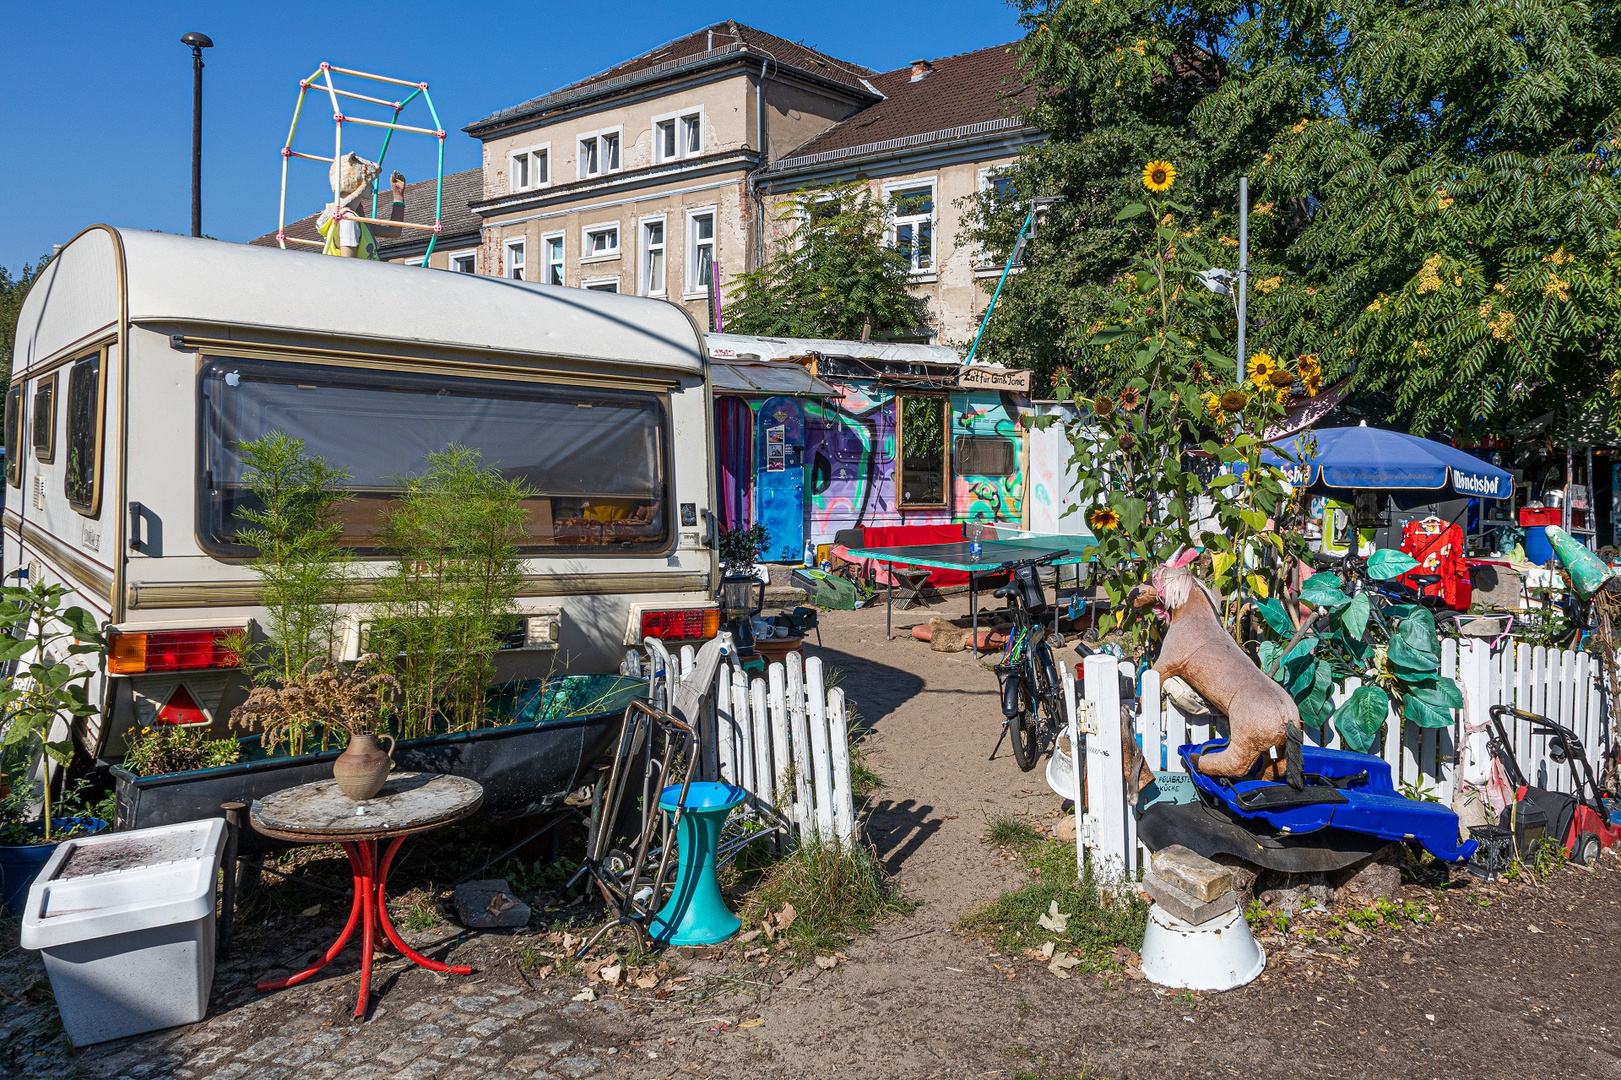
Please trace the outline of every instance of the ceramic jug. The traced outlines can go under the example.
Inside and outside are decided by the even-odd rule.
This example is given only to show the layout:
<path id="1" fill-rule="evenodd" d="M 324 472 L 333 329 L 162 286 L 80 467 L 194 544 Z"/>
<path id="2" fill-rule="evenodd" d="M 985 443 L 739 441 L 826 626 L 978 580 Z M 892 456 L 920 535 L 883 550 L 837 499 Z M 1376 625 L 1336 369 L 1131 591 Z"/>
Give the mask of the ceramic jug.
<path id="1" fill-rule="evenodd" d="M 386 754 L 379 745 L 378 737 L 368 733 L 352 735 L 344 752 L 333 762 L 333 776 L 340 790 L 350 799 L 359 802 L 371 799 L 380 791 L 393 767 L 392 755 L 395 740 L 389 735 L 381 735 L 389 744 Z"/>

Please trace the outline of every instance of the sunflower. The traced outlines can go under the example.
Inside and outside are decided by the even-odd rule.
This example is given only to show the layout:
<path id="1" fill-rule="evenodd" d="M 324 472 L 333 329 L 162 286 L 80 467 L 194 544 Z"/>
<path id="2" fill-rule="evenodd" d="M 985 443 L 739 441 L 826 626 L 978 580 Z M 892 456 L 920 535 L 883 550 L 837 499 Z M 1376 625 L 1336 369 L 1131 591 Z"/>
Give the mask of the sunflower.
<path id="1" fill-rule="evenodd" d="M 1322 370 L 1319 356 L 1315 354 L 1304 354 L 1299 357 L 1297 365 L 1298 372 L 1302 378 L 1312 375 L 1320 375 Z"/>
<path id="2" fill-rule="evenodd" d="M 1237 413 L 1242 412 L 1249 402 L 1249 395 L 1240 390 L 1230 389 L 1221 394 L 1218 400 L 1221 411 L 1228 413 Z"/>
<path id="3" fill-rule="evenodd" d="M 1118 405 L 1121 409 L 1129 412 L 1137 409 L 1140 404 L 1140 390 L 1133 386 L 1128 386 L 1120 393 Z"/>
<path id="4" fill-rule="evenodd" d="M 1142 174 L 1142 181 L 1145 187 L 1150 191 L 1157 194 L 1166 192 L 1173 186 L 1176 176 L 1176 170 L 1171 163 L 1161 160 L 1153 160 L 1144 166 Z"/>
<path id="5" fill-rule="evenodd" d="M 1105 418 L 1112 414 L 1114 410 L 1114 402 L 1111 397 L 1100 395 L 1093 400 L 1093 411 L 1096 416 L 1100 418 Z"/>
<path id="6" fill-rule="evenodd" d="M 1094 532 L 1115 530 L 1119 525 L 1120 518 L 1117 512 L 1110 507 L 1104 506 L 1091 510 L 1087 516 L 1088 524 Z"/>
<path id="7" fill-rule="evenodd" d="M 1294 374 L 1283 368 L 1278 368 L 1271 373 L 1269 377 L 1270 385 L 1275 388 L 1284 388 L 1291 387 L 1295 380 Z"/>
<path id="8" fill-rule="evenodd" d="M 1270 354 L 1263 352 L 1250 356 L 1248 363 L 1248 376 L 1258 386 L 1264 385 L 1271 374 L 1276 370 L 1278 365 Z"/>
<path id="9" fill-rule="evenodd" d="M 1308 396 L 1315 397 L 1319 393 L 1321 386 L 1321 376 L 1317 373 L 1302 375 L 1302 381 Z"/>
<path id="10" fill-rule="evenodd" d="M 1118 444 L 1121 450 L 1129 452 L 1135 448 L 1137 444 L 1137 440 L 1135 435 L 1132 431 L 1128 430 L 1120 433 L 1118 440 Z"/>
<path id="11" fill-rule="evenodd" d="M 1281 386 L 1274 389 L 1274 398 L 1275 404 L 1282 406 L 1286 404 L 1290 395 L 1290 390 L 1288 386 Z"/>

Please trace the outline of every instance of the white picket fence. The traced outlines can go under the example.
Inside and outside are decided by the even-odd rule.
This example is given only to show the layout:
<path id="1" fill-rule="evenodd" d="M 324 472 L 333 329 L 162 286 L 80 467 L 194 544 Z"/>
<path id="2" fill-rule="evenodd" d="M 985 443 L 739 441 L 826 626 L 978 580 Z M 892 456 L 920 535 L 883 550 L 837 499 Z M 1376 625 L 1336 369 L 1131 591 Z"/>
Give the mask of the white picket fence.
<path id="1" fill-rule="evenodd" d="M 1371 751 L 1390 763 L 1396 783 L 1415 785 L 1450 807 L 1458 791 L 1460 759 L 1467 731 L 1489 723 L 1489 707 L 1502 703 L 1545 716 L 1577 733 L 1595 777 L 1601 774 L 1603 751 L 1614 737 L 1600 665 L 1593 655 L 1510 642 L 1494 651 L 1486 640 L 1442 641 L 1441 673 L 1458 681 L 1465 707 L 1454 711 L 1452 727 L 1423 729 L 1388 715 L 1382 742 Z M 1144 856 L 1136 843 L 1134 814 L 1128 812 L 1122 762 L 1120 673 L 1133 674 L 1132 666 L 1107 655 L 1086 658 L 1080 698 L 1073 673 L 1063 672 L 1072 733 L 1085 734 L 1087 759 L 1086 780 L 1090 815 L 1077 811 L 1078 847 L 1091 849 L 1100 866 L 1134 876 Z M 1151 670 L 1142 674 L 1139 697 L 1125 710 L 1149 764 L 1156 772 L 1183 773 L 1178 747 L 1218 736 L 1208 723 L 1192 721 L 1161 695 L 1159 674 Z M 1528 723 L 1504 718 L 1517 763 L 1531 784 L 1565 792 L 1574 790 L 1572 769 L 1548 756 L 1549 736 L 1532 734 Z M 1307 738 L 1322 746 L 1340 747 L 1339 737 L 1330 723 L 1322 729 L 1307 728 Z M 1335 692 L 1336 705 L 1362 684 L 1353 678 Z M 1476 734 L 1478 753 L 1485 753 L 1483 736 Z"/>
<path id="2" fill-rule="evenodd" d="M 723 661 L 705 697 L 698 727 L 700 760 L 694 778 L 730 783 L 750 793 L 752 811 L 781 818 L 796 841 L 852 843 L 856 831 L 849 751 L 848 709 L 843 689 L 826 687 L 821 658 L 804 659 L 797 651 L 789 653 L 785 663 L 770 663 L 765 677 L 750 678 L 740 665 Z M 673 700 L 678 682 L 693 676 L 697 654 L 689 644 L 665 665 L 665 701 Z"/>

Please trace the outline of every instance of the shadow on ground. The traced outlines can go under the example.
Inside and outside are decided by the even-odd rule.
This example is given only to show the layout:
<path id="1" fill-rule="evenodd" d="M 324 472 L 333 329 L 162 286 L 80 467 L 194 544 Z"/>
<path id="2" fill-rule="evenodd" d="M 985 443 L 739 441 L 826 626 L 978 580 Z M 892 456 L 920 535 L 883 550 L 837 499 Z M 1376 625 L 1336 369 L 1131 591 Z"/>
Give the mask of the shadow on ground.
<path id="1" fill-rule="evenodd" d="M 860 718 L 859 726 L 871 728 L 925 689 L 925 680 L 912 672 L 869 658 L 825 647 L 807 647 L 805 651 L 822 659 L 827 669 L 838 674 L 837 685 L 844 689 L 849 702 L 853 704 Z"/>

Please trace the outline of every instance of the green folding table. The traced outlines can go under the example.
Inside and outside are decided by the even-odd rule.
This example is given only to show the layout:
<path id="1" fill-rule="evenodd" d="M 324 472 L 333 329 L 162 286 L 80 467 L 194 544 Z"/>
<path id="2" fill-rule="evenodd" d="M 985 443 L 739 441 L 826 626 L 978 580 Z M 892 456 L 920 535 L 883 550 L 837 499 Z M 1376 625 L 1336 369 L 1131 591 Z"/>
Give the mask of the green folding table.
<path id="1" fill-rule="evenodd" d="M 1091 560 L 1096 541 L 1090 536 L 1030 533 L 1016 536 L 999 535 L 995 540 L 985 540 L 976 559 L 969 540 L 931 544 L 847 549 L 850 556 L 885 563 L 890 569 L 886 595 L 886 638 L 892 638 L 893 567 L 897 565 L 955 570 L 968 574 L 973 631 L 971 644 L 977 656 L 977 586 L 979 578 L 1004 571 L 1018 562 L 1034 559 L 1048 560 L 1053 565 L 1072 565 Z"/>

